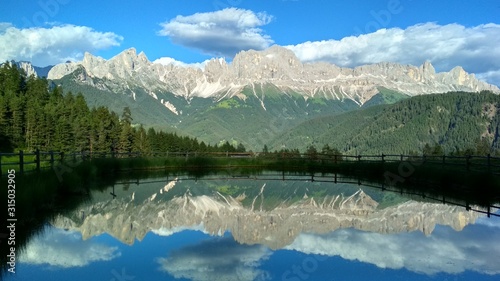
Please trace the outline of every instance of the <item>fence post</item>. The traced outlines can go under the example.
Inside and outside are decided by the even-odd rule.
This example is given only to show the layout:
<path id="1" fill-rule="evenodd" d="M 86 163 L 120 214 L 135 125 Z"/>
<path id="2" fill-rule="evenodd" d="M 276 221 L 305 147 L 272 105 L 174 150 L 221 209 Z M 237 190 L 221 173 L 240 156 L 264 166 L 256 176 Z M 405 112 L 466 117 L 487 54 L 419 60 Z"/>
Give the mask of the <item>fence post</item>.
<path id="1" fill-rule="evenodd" d="M 471 156 L 469 155 L 467 155 L 466 158 L 466 170 L 468 170 L 469 172 L 470 168 L 470 160 Z"/>
<path id="2" fill-rule="evenodd" d="M 487 158 L 488 172 L 491 172 L 491 157 L 490 153 L 488 153 Z"/>
<path id="3" fill-rule="evenodd" d="M 442 160 L 442 165 L 445 166 L 445 156 L 443 153 Z"/>
<path id="4" fill-rule="evenodd" d="M 40 172 L 40 153 L 39 149 L 36 149 L 35 154 L 36 170 L 38 172 Z"/>
<path id="5" fill-rule="evenodd" d="M 403 154 L 401 154 L 400 156 L 400 160 L 402 163 L 403 159 Z"/>
<path id="6" fill-rule="evenodd" d="M 51 149 L 50 154 L 50 163 L 52 170 L 54 167 L 54 153 Z"/>
<path id="7" fill-rule="evenodd" d="M 20 150 L 19 153 L 19 162 L 20 170 L 20 174 L 23 174 L 24 172 L 24 154 L 22 150 Z"/>
<path id="8" fill-rule="evenodd" d="M 385 161 L 384 157 L 385 159 L 385 155 L 383 153 L 381 156 L 381 160 L 383 164 Z"/>

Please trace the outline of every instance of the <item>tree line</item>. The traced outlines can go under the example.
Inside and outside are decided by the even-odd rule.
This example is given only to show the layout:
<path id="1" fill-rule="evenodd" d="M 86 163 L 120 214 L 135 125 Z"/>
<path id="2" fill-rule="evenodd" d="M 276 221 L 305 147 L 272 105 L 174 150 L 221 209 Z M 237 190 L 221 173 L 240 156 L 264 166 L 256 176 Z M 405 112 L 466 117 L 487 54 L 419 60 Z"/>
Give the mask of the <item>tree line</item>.
<path id="1" fill-rule="evenodd" d="M 472 154 L 483 155 L 500 155 L 500 95 L 487 91 L 477 93 L 455 92 L 415 96 L 390 105 L 379 105 L 356 111 L 352 111 L 339 115 L 322 117 L 307 121 L 275 139 L 271 145 L 275 147 L 282 143 L 304 149 L 311 145 L 318 147 L 325 144 L 338 148 L 342 153 L 354 155 L 359 154 L 425 154 L 468 155 Z"/>
<path id="2" fill-rule="evenodd" d="M 235 147 L 227 142 L 220 145 L 210 145 L 191 137 L 179 136 L 175 133 L 160 131 L 134 124 L 130 109 L 126 107 L 120 115 L 103 106 L 89 108 L 82 93 L 74 94 L 70 92 L 63 94 L 63 90 L 45 79 L 39 78 L 33 76 L 27 77 L 23 70 L 10 63 L 4 63 L 0 68 L 0 151 L 26 150 L 31 151 L 37 150 L 71 152 L 80 151 L 125 153 L 138 152 L 145 154 L 158 151 L 185 152 L 197 151 L 204 152 L 215 152 L 219 151 L 238 152 L 246 151 L 243 145 Z"/>

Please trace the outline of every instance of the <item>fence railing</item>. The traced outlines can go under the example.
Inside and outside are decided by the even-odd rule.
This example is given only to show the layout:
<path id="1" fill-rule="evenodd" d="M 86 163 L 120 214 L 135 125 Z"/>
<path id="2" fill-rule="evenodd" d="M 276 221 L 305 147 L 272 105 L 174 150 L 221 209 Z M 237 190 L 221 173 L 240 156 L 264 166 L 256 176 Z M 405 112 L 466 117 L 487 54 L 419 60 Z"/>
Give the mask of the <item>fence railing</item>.
<path id="1" fill-rule="evenodd" d="M 50 152 L 44 152 L 37 150 L 36 151 L 27 153 L 21 150 L 16 153 L 0 153 L 0 175 L 5 174 L 10 169 L 15 169 L 17 173 L 22 174 L 26 172 L 37 171 L 44 169 L 53 168 L 56 163 L 64 161 L 64 153 L 62 152 L 48 151 Z"/>
<path id="2" fill-rule="evenodd" d="M 0 175 L 6 174 L 7 170 L 13 168 L 21 174 L 32 171 L 38 171 L 51 168 L 64 161 L 85 161 L 90 159 L 111 158 L 134 158 L 138 157 L 157 158 L 161 157 L 172 158 L 183 158 L 188 159 L 194 157 L 231 158 L 251 158 L 301 160 L 316 161 L 320 163 L 358 162 L 360 163 L 373 162 L 384 163 L 409 161 L 413 163 L 421 163 L 432 164 L 443 167 L 448 166 L 462 166 L 465 170 L 486 171 L 495 174 L 500 174 L 500 157 L 472 155 L 462 156 L 434 155 L 406 155 L 402 154 L 358 155 L 325 154 L 319 153 L 294 153 L 240 152 L 150 152 L 146 154 L 138 152 L 121 153 L 117 152 L 107 152 L 85 151 L 68 153 L 52 151 L 44 152 L 37 150 L 29 153 L 22 151 L 11 153 L 0 153 Z"/>

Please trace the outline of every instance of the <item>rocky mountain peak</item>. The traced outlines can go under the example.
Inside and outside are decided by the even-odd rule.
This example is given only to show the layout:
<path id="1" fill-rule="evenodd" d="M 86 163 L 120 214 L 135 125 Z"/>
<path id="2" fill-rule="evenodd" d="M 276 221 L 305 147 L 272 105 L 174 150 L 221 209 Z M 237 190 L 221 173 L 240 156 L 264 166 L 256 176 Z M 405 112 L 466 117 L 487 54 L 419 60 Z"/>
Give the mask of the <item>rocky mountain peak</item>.
<path id="1" fill-rule="evenodd" d="M 87 52 L 85 52 L 84 55 L 84 57 L 81 63 L 83 65 L 87 67 L 94 67 L 98 64 L 106 62 L 105 61 L 103 58 L 99 57 Z M 72 63 L 71 61 L 70 63 Z"/>
<path id="2" fill-rule="evenodd" d="M 302 95 L 306 99 L 310 97 L 320 97 L 328 99 L 350 99 L 361 105 L 379 92 L 378 88 L 383 87 L 411 96 L 432 93 L 455 91 L 468 91 L 475 92 L 487 89 L 500 94 L 499 88 L 479 80 L 473 75 L 467 73 L 459 66 L 449 72 L 437 73 L 429 61 L 425 62 L 419 67 L 387 62 L 361 66 L 352 69 L 339 67 L 326 62 L 310 63 L 302 63 L 291 50 L 277 45 L 262 51 L 249 50 L 238 53 L 229 65 L 224 59 L 215 58 L 207 62 L 204 71 L 198 68 L 156 64 L 151 63 L 143 52 L 138 54 L 135 48 L 128 49 L 108 60 L 86 53 L 83 60 L 77 63 L 61 64 L 53 68 L 48 75 L 48 79 L 59 79 L 75 71 L 77 65 L 83 66 L 90 77 L 104 78 L 110 81 L 108 87 L 118 94 L 129 89 L 119 85 L 131 85 L 145 89 L 149 92 L 170 92 L 188 99 L 193 96 L 206 97 L 226 97 L 239 96 L 244 88 L 248 86 L 252 88 L 256 85 L 272 84 L 283 93 L 292 92 Z"/>
<path id="3" fill-rule="evenodd" d="M 35 69 L 31 63 L 29 62 L 22 61 L 20 62 L 11 62 L 11 63 L 17 64 L 18 67 L 24 70 L 24 71 L 28 77 L 32 75 L 36 77 L 38 76 L 38 75 Z"/>
<path id="4" fill-rule="evenodd" d="M 303 67 L 302 63 L 300 61 L 292 51 L 283 47 L 275 45 L 263 51 L 257 51 L 253 50 L 243 51 L 237 54 L 233 60 L 232 67 L 238 74 L 238 78 L 261 81 L 263 80 L 290 79 L 298 76 L 298 71 L 297 70 Z"/>
<path id="5" fill-rule="evenodd" d="M 142 50 L 138 55 L 139 56 L 137 56 L 140 61 L 144 63 L 148 63 L 149 61 L 149 60 L 146 55 Z"/>
<path id="6" fill-rule="evenodd" d="M 9 62 L 6 62 L 11 65 L 15 65 L 19 68 L 23 70 L 27 76 L 28 77 L 32 76 L 37 77 L 47 77 L 49 72 L 53 66 L 49 65 L 50 66 L 40 67 L 32 65 L 32 63 L 27 61 L 15 61 L 13 60 Z M 4 63 L 0 63 L 0 67 L 2 64 Z"/>
<path id="7" fill-rule="evenodd" d="M 435 69 L 431 63 L 430 61 L 426 61 L 422 64 L 421 69 L 422 73 L 426 76 L 432 76 L 436 73 Z"/>

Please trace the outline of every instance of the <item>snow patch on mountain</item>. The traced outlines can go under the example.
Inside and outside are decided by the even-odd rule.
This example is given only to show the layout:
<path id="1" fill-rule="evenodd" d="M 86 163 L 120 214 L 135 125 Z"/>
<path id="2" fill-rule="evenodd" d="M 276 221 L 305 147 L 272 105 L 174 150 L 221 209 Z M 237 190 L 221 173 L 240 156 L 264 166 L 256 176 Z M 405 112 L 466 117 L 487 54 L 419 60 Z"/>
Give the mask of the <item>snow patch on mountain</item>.
<path id="1" fill-rule="evenodd" d="M 233 97 L 240 94 L 246 86 L 271 84 L 281 93 L 294 92 L 306 97 L 313 97 L 339 99 L 350 99 L 361 105 L 379 92 L 378 87 L 382 86 L 410 96 L 451 91 L 464 91 L 475 92 L 487 90 L 500 94 L 500 88 L 477 79 L 474 74 L 468 74 L 462 67 L 456 67 L 449 72 L 437 73 L 430 62 L 425 62 L 419 67 L 386 62 L 361 66 L 354 68 L 346 68 L 323 62 L 315 63 L 302 63 L 291 50 L 278 46 L 274 46 L 264 51 L 243 51 L 236 55 L 231 63 L 227 63 L 223 58 L 215 58 L 205 62 L 202 68 L 190 65 L 182 65 L 169 60 L 150 62 L 144 53 L 137 54 L 135 49 L 129 49 L 108 60 L 86 53 L 82 62 L 60 64 L 53 67 L 48 74 L 48 79 L 59 79 L 70 74 L 79 68 L 83 68 L 89 77 L 102 79 L 107 87 L 118 93 L 123 90 L 124 84 L 144 89 L 156 100 L 154 92 L 170 93 L 189 99 L 195 96 L 205 98 Z M 79 81 L 84 84 L 92 81 Z"/>

